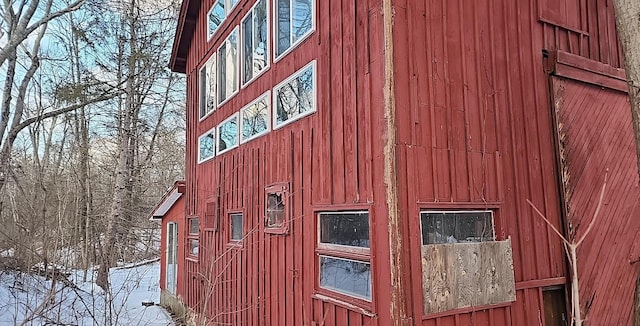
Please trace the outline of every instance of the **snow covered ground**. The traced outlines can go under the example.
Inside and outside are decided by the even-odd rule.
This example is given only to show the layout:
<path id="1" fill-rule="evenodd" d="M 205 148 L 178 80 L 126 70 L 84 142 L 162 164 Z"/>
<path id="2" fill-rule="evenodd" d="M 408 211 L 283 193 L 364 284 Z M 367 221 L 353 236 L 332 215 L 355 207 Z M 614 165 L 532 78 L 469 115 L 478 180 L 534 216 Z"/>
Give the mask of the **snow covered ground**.
<path id="1" fill-rule="evenodd" d="M 53 282 L 42 277 L 22 273 L 6 272 L 0 271 L 0 326 L 9 325 L 141 325 L 157 326 L 173 325 L 171 318 L 165 310 L 155 305 L 147 307 L 142 305 L 143 301 L 159 303 L 159 262 L 153 262 L 137 266 L 126 266 L 110 269 L 112 291 L 107 295 L 92 280 L 92 272 L 87 277 L 88 281 L 83 283 L 83 271 L 71 271 L 68 278 L 73 284 L 63 284 L 63 282 Z"/>

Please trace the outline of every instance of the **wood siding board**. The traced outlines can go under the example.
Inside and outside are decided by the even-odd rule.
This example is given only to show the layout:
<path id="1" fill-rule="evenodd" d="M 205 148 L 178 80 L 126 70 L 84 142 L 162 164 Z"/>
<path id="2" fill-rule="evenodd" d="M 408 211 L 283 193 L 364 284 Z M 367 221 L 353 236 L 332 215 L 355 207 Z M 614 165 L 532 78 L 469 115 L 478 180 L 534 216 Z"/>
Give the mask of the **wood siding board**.
<path id="1" fill-rule="evenodd" d="M 328 94 L 329 104 L 328 109 L 330 112 L 331 120 L 329 132 L 329 140 L 331 144 L 331 180 L 332 192 L 331 203 L 337 204 L 345 202 L 345 164 L 344 141 L 345 136 L 344 131 L 344 96 L 342 84 L 344 70 L 343 63 L 343 37 L 342 0 L 331 0 L 329 16 L 330 31 L 329 42 L 331 46 L 330 51 L 330 61 L 329 65 L 330 83 L 333 86 L 328 87 Z"/>

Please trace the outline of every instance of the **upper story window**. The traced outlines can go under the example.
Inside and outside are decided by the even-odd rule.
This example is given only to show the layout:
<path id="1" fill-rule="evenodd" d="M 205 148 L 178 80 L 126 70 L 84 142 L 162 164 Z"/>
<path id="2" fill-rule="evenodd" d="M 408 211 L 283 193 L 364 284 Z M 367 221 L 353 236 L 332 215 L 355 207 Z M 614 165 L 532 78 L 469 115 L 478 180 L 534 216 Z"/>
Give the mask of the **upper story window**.
<path id="1" fill-rule="evenodd" d="M 203 162 L 214 157 L 215 155 L 215 127 L 199 137 L 198 142 L 198 164 Z"/>
<path id="2" fill-rule="evenodd" d="M 210 113 L 215 110 L 217 104 L 216 99 L 216 84 L 215 69 L 216 56 L 212 55 L 200 70 L 199 79 L 200 86 L 199 93 L 200 91 L 199 106 L 199 118 L 201 119 Z"/>
<path id="3" fill-rule="evenodd" d="M 270 128 L 270 122 L 269 113 L 270 109 L 269 92 L 267 92 L 251 103 L 243 108 L 240 112 L 241 130 L 240 134 L 241 138 L 241 143 L 243 143 L 267 133 Z"/>
<path id="4" fill-rule="evenodd" d="M 493 211 L 421 211 L 422 241 L 423 245 L 432 244 L 454 243 L 477 242 L 494 241 L 495 239 L 493 224 Z"/>
<path id="5" fill-rule="evenodd" d="M 278 128 L 282 126 L 312 113 L 316 111 L 316 61 L 312 62 L 298 71 L 274 88 L 274 106 L 273 111 L 274 129 Z"/>
<path id="6" fill-rule="evenodd" d="M 268 68 L 269 64 L 268 37 L 269 33 L 268 10 L 268 0 L 259 0 L 243 19 L 241 24 L 242 28 L 242 84 L 245 85 L 254 79 Z"/>
<path id="7" fill-rule="evenodd" d="M 274 0 L 275 8 L 274 7 L 275 25 L 274 37 L 275 53 L 275 59 L 277 60 L 288 52 L 313 32 L 315 25 L 315 0 Z"/>
<path id="8" fill-rule="evenodd" d="M 224 121 L 218 126 L 218 155 L 232 149 L 238 146 L 239 142 L 238 141 L 238 114 L 236 113 Z"/>
<path id="9" fill-rule="evenodd" d="M 218 103 L 222 104 L 232 96 L 237 93 L 238 89 L 239 81 L 238 77 L 239 71 L 238 37 L 238 27 L 236 27 L 218 49 Z"/>
<path id="10" fill-rule="evenodd" d="M 208 25 L 207 34 L 208 35 L 207 40 L 211 39 L 218 29 L 219 28 L 238 2 L 238 0 L 218 0 L 214 2 L 214 3 L 208 13 L 207 18 Z"/>

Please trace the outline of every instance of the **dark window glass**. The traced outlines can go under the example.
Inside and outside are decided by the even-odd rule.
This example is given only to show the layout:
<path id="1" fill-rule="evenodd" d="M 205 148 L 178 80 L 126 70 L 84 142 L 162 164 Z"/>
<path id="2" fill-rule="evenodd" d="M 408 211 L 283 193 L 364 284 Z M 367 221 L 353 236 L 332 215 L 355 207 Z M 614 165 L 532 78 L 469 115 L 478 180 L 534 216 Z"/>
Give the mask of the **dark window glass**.
<path id="1" fill-rule="evenodd" d="M 231 240 L 238 241 L 242 240 L 243 236 L 243 214 L 239 213 L 233 213 L 235 214 L 231 214 Z"/>
<path id="2" fill-rule="evenodd" d="M 250 12 L 242 23 L 243 47 L 243 78 L 243 82 L 245 83 L 253 78 L 253 58 L 252 60 L 253 52 L 253 12 Z"/>
<path id="3" fill-rule="evenodd" d="M 214 131 L 213 131 L 199 138 L 199 162 L 206 160 L 214 156 L 215 152 Z"/>
<path id="4" fill-rule="evenodd" d="M 199 80 L 200 84 L 199 109 L 199 117 L 201 118 L 205 116 L 207 112 L 207 75 L 206 66 L 204 66 L 200 71 L 200 76 Z"/>
<path id="5" fill-rule="evenodd" d="M 422 236 L 422 240 L 423 244 L 453 243 L 493 241 L 494 237 L 492 211 L 471 211 L 469 212 L 421 212 Z"/>
<path id="6" fill-rule="evenodd" d="M 277 16 L 276 44 L 276 56 L 278 56 L 285 52 L 291 45 L 291 35 L 290 26 L 291 28 L 290 18 L 291 14 L 290 13 L 291 7 L 290 0 L 277 0 L 277 6 L 276 10 Z"/>
<path id="7" fill-rule="evenodd" d="M 189 239 L 189 254 L 192 255 L 197 256 L 199 251 L 199 240 L 197 239 Z"/>
<path id="8" fill-rule="evenodd" d="M 267 214 L 266 227 L 272 228 L 281 227 L 283 224 L 285 214 L 285 207 L 282 193 L 269 193 L 267 196 Z"/>
<path id="9" fill-rule="evenodd" d="M 312 5 L 311 0 L 293 0 L 293 10 L 292 33 L 292 43 L 295 43 L 307 33 L 311 29 L 312 25 Z"/>
<path id="10" fill-rule="evenodd" d="M 197 235 L 199 231 L 199 219 L 197 218 L 192 218 L 190 219 L 189 220 L 189 234 L 194 235 L 194 234 Z"/>
<path id="11" fill-rule="evenodd" d="M 368 213 L 342 213 L 338 214 L 330 213 L 321 213 L 319 216 L 320 232 L 320 242 L 322 243 L 369 248 L 369 224 Z"/>
<path id="12" fill-rule="evenodd" d="M 320 287 L 369 300 L 371 299 L 371 272 L 370 263 L 338 258 L 334 257 L 320 256 Z"/>

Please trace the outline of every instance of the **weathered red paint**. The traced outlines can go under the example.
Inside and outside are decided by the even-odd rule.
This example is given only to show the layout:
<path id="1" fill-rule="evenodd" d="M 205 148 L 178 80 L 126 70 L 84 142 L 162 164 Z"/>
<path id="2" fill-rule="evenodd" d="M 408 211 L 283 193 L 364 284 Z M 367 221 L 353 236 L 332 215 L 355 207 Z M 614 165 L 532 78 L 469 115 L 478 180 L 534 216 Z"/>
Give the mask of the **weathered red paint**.
<path id="1" fill-rule="evenodd" d="M 576 184 L 574 193 L 585 192 L 581 197 L 565 198 L 558 168 L 578 169 L 578 164 L 559 160 L 553 105 L 559 92 L 550 90 L 550 73 L 605 87 L 619 87 L 621 59 L 612 11 L 606 0 L 483 0 L 467 2 L 460 0 L 392 0 L 393 26 L 390 40 L 384 37 L 382 0 L 317 0 L 316 30 L 308 39 L 203 121 L 197 121 L 197 72 L 255 1 L 242 0 L 211 41 L 206 41 L 206 13 L 213 1 L 184 1 L 171 63 L 172 69 L 187 73 L 187 102 L 186 215 L 202 217 L 200 259 L 186 261 L 186 304 L 217 322 L 238 325 L 387 325 L 397 321 L 409 325 L 544 325 L 542 290 L 551 285 L 567 285 L 567 270 L 561 242 L 525 202 L 528 198 L 562 231 L 565 205 L 583 205 L 595 183 L 596 172 L 584 172 L 591 182 Z M 515 302 L 423 316 L 419 216 L 420 209 L 490 208 L 496 211 L 495 226 L 498 239 L 512 238 L 517 293 Z M 196 164 L 197 137 L 314 59 L 318 64 L 318 112 L 201 164 Z M 373 300 L 368 305 L 350 299 L 330 300 L 318 289 L 315 212 L 327 209 L 368 208 L 371 217 Z M 622 251 L 611 258 L 604 257 L 611 245 L 601 242 L 608 233 L 632 243 L 637 229 L 629 214 L 616 214 L 616 228 L 598 235 L 600 243 L 590 238 L 582 245 L 595 255 L 580 251 L 583 266 L 607 265 L 601 274 L 584 267 L 583 298 L 591 314 L 610 315 L 599 320 L 625 325 L 629 301 L 613 307 L 606 304 L 613 286 L 624 284 L 636 276 L 634 269 L 622 263 Z M 389 265 L 391 259 L 383 162 L 386 125 L 384 111 L 385 41 L 393 43 L 393 68 L 397 134 L 395 152 L 402 247 L 393 253 L 403 257 L 400 278 L 406 289 L 399 300 L 386 295 L 393 285 Z M 265 234 L 263 223 L 265 186 L 281 182 L 289 183 L 292 218 L 288 235 Z M 241 247 L 228 245 L 228 212 L 243 211 L 247 236 Z M 627 209 L 639 200 L 628 186 L 618 204 Z M 388 307 L 406 300 L 407 319 L 401 320 Z M 612 107 L 623 111 L 627 106 L 618 96 Z M 570 84 L 577 98 L 590 93 Z M 575 138 L 573 148 L 581 148 L 582 136 Z M 577 218 L 569 214 L 568 221 L 574 224 Z M 216 212 L 206 211 L 215 202 Z"/>

